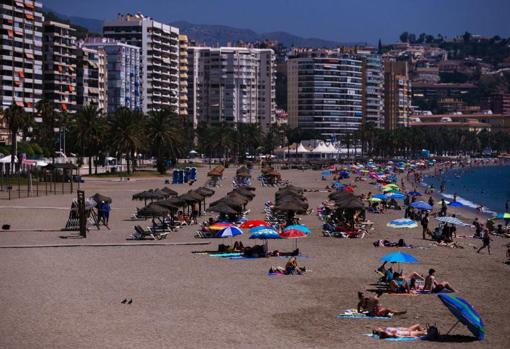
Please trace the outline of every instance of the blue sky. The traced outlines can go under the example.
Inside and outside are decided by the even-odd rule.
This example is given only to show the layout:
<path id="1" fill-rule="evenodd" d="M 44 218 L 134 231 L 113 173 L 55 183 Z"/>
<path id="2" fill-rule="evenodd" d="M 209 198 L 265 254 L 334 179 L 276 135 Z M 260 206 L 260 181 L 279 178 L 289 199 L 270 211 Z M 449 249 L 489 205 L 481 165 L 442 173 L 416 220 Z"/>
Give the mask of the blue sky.
<path id="1" fill-rule="evenodd" d="M 510 0 L 251 0 L 123 0 L 42 0 L 44 5 L 66 15 L 103 19 L 114 18 L 118 12 L 141 12 L 164 22 L 183 20 L 199 24 L 220 24 L 254 30 L 258 32 L 285 31 L 305 37 L 315 37 L 346 42 L 362 41 L 375 42 L 380 38 L 385 42 L 395 41 L 403 30 L 418 33 L 442 34 L 449 37 L 466 31 L 486 35 L 510 36 Z"/>

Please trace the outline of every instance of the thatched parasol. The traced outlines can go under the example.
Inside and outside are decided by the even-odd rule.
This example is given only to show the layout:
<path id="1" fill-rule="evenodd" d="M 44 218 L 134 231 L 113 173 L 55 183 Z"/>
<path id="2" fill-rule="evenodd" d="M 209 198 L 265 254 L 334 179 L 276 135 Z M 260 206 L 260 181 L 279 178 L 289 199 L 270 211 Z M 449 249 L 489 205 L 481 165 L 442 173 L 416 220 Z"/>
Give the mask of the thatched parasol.
<path id="1" fill-rule="evenodd" d="M 306 213 L 307 208 L 304 207 L 297 202 L 293 201 L 286 201 L 288 202 L 283 202 L 275 206 L 274 209 L 278 211 L 288 212 L 292 212 L 298 214 L 302 214 Z"/>
<path id="2" fill-rule="evenodd" d="M 167 187 L 165 187 L 160 190 L 168 195 L 168 197 L 174 196 L 177 196 L 178 194 L 177 192 Z"/>
<path id="3" fill-rule="evenodd" d="M 91 198 L 93 200 L 98 204 L 104 201 L 106 203 L 111 204 L 112 202 L 112 198 L 105 196 L 99 193 L 95 193 Z"/>
<path id="4" fill-rule="evenodd" d="M 143 208 L 138 211 L 138 216 L 145 217 L 157 217 L 166 216 L 170 211 L 166 208 L 157 204 L 153 203 L 151 203 L 151 204 Z"/>
<path id="5" fill-rule="evenodd" d="M 223 202 L 221 202 L 217 204 L 217 205 L 209 207 L 207 210 L 207 211 L 220 213 L 221 214 L 236 214 L 239 212 L 237 211 Z"/>
<path id="6" fill-rule="evenodd" d="M 214 195 L 215 191 L 211 189 L 204 187 L 199 187 L 194 191 L 201 195 L 205 197 L 210 197 Z"/>

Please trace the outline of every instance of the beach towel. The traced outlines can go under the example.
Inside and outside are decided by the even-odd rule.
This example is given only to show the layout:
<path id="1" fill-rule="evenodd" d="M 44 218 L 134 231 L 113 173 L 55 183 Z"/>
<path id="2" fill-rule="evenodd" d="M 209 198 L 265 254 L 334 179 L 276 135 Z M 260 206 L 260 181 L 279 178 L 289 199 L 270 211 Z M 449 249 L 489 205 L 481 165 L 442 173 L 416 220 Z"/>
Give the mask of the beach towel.
<path id="1" fill-rule="evenodd" d="M 453 293 L 453 291 L 446 289 L 444 289 L 439 292 L 433 293 L 429 292 L 431 291 L 425 290 L 421 290 L 415 291 L 418 293 L 416 294 L 423 295 L 438 294 L 449 293 Z"/>
<path id="2" fill-rule="evenodd" d="M 389 341 L 403 341 L 407 342 L 409 341 L 426 340 L 426 337 L 406 337 L 390 338 L 386 338 L 382 339 L 378 336 L 373 334 L 364 334 L 367 336 L 375 339 Z"/>
<path id="3" fill-rule="evenodd" d="M 224 258 L 235 257 L 242 256 L 242 253 L 217 253 L 213 254 L 209 254 L 209 256 L 213 257 Z"/>
<path id="4" fill-rule="evenodd" d="M 232 256 L 226 257 L 223 258 L 227 258 L 231 260 L 255 260 L 259 258 L 255 257 L 248 257 L 240 255 L 236 256 Z"/>
<path id="5" fill-rule="evenodd" d="M 365 313 L 358 313 L 356 309 L 348 309 L 344 311 L 344 313 L 337 315 L 337 318 L 348 319 L 372 319 L 385 320 L 389 320 L 393 317 L 391 316 L 386 317 L 378 316 L 369 316 Z"/>

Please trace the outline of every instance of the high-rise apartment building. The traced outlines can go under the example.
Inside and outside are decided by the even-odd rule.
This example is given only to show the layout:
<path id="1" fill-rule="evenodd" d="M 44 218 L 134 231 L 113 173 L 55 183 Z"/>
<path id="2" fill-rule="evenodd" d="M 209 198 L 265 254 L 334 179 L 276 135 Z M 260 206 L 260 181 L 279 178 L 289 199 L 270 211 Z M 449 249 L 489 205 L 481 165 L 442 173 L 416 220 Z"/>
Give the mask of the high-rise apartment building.
<path id="1" fill-rule="evenodd" d="M 56 109 L 65 112 L 72 113 L 76 112 L 77 102 L 76 85 L 77 81 L 76 62 L 76 57 L 77 47 L 76 42 L 75 29 L 68 24 L 55 21 L 45 21 L 43 27 L 43 94 L 45 99 L 53 103 Z"/>
<path id="2" fill-rule="evenodd" d="M 185 118 L 188 116 L 188 78 L 188 37 L 185 35 L 179 35 L 179 93 L 179 115 Z"/>
<path id="3" fill-rule="evenodd" d="M 289 126 L 318 131 L 323 135 L 334 138 L 338 135 L 356 131 L 361 127 L 363 116 L 363 100 L 362 96 L 363 82 L 363 61 L 356 55 L 322 50 L 318 51 L 305 51 L 289 57 L 287 64 L 288 103 Z"/>
<path id="4" fill-rule="evenodd" d="M 89 105 L 106 112 L 107 108 L 107 63 L 106 54 L 104 50 L 100 48 L 93 48 L 82 46 L 77 51 L 77 104 L 79 109 Z"/>
<path id="5" fill-rule="evenodd" d="M 275 122 L 275 58 L 273 50 L 236 47 L 211 48 L 207 47 L 190 47 L 188 51 L 188 114 L 193 117 L 194 126 L 201 121 L 209 122 L 258 123 L 264 129 L 269 128 L 271 124 Z"/>
<path id="6" fill-rule="evenodd" d="M 17 0 L 2 0 L 0 4 L 0 17 L 2 25 L 0 36 L 0 61 L 1 65 L 0 76 L 0 108 L 4 110 L 13 104 L 23 107 L 26 112 L 33 113 L 37 102 L 42 98 L 42 25 L 43 21 L 42 6 L 40 2 L 27 0 L 23 1 Z M 6 124 L 0 121 L 0 143 L 8 143 L 10 139 Z"/>
<path id="7" fill-rule="evenodd" d="M 100 38 L 90 39 L 83 46 L 102 50 L 106 53 L 107 67 L 107 84 L 108 98 L 106 111 L 113 114 L 117 109 L 125 107 L 131 110 L 141 111 L 141 74 L 140 67 L 141 63 L 140 56 L 140 48 L 135 46 L 119 42 L 112 39 Z"/>
<path id="8" fill-rule="evenodd" d="M 401 127 L 407 127 L 409 122 L 409 117 L 411 114 L 411 103 L 412 99 L 411 88 L 411 83 L 408 72 L 408 63 L 403 61 L 388 61 L 384 63 L 384 91 L 385 129 L 392 130 Z"/>
<path id="9" fill-rule="evenodd" d="M 362 93 L 363 109 L 363 124 L 371 123 L 376 127 L 380 128 L 384 127 L 384 67 L 381 55 L 365 50 L 358 50 L 357 55 L 363 60 L 363 85 Z"/>
<path id="10" fill-rule="evenodd" d="M 42 27 L 43 23 L 42 4 L 34 1 L 4 0 L 0 2 L 0 16 L 2 24 L 0 40 L 1 52 L 0 59 L 2 67 L 0 73 L 0 92 L 1 108 L 5 109 L 14 103 L 24 108 L 26 112 L 34 112 L 36 103 L 42 98 L 42 55 Z"/>
<path id="11" fill-rule="evenodd" d="M 143 112 L 168 108 L 179 111 L 179 29 L 156 21 L 141 14 L 132 15 L 128 14 L 118 16 L 117 20 L 104 22 L 103 31 L 104 36 L 141 48 L 142 106 Z"/>

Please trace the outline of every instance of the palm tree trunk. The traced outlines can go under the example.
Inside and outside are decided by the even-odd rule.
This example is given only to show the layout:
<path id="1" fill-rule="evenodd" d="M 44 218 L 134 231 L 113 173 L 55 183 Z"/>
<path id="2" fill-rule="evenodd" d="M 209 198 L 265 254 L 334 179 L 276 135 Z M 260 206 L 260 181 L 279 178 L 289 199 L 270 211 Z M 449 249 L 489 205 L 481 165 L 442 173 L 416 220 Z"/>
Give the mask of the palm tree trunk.
<path id="1" fill-rule="evenodd" d="M 132 160 L 132 173 L 135 173 L 136 162 L 135 155 L 135 150 L 133 150 L 135 149 L 131 150 L 131 152 L 130 156 Z"/>
<path id="2" fill-rule="evenodd" d="M 10 170 L 11 174 L 13 174 L 15 173 L 15 169 L 14 168 L 15 164 L 16 146 L 16 133 L 15 131 L 11 131 L 11 157 Z"/>
<path id="3" fill-rule="evenodd" d="M 127 172 L 127 174 L 130 175 L 131 173 L 131 167 L 130 156 L 128 153 L 126 156 Z"/>
<path id="4" fill-rule="evenodd" d="M 88 163 L 89 167 L 88 165 L 89 169 L 88 171 L 90 176 L 91 174 L 92 176 L 92 157 L 93 156 L 89 155 L 88 159 L 89 165 Z"/>

